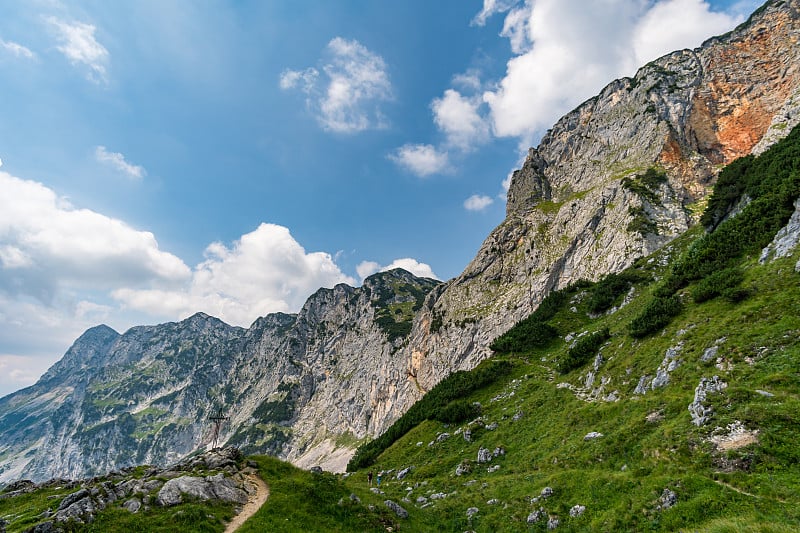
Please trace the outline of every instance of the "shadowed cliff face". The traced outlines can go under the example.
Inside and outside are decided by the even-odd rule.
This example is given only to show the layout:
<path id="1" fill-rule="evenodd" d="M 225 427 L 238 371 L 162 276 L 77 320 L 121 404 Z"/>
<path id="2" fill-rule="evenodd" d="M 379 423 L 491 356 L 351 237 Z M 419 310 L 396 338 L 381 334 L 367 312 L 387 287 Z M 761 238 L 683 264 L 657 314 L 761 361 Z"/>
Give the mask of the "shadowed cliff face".
<path id="1" fill-rule="evenodd" d="M 0 400 L 0 483 L 20 477 L 85 476 L 143 462 L 166 464 L 212 444 L 208 417 L 222 406 L 230 417 L 222 426 L 219 442 L 240 446 L 244 452 L 273 453 L 301 465 L 342 470 L 359 439 L 380 434 L 428 389 L 452 371 L 471 368 L 490 354 L 489 343 L 534 309 L 547 293 L 582 278 L 594 279 L 629 266 L 636 259 L 664 247 L 694 224 L 721 166 L 749 152 L 760 153 L 800 123 L 800 0 L 772 1 L 729 35 L 711 39 L 698 49 L 674 52 L 642 67 L 633 78 L 618 79 L 555 123 L 512 178 L 505 221 L 492 231 L 462 275 L 442 285 L 398 270 L 369 277 L 360 289 L 342 285 L 316 292 L 297 315 L 274 314 L 256 321 L 249 329 L 233 328 L 201 313 L 182 322 L 131 329 L 121 336 L 106 327 L 92 328 L 36 385 Z"/>
<path id="2" fill-rule="evenodd" d="M 489 354 L 488 343 L 520 319 L 528 315 L 548 292 L 582 278 L 595 280 L 607 273 L 620 270 L 665 245 L 696 222 L 721 166 L 752 152 L 759 153 L 784 136 L 800 121 L 800 1 L 770 1 L 746 22 L 728 35 L 710 39 L 698 49 L 674 52 L 641 68 L 633 78 L 618 79 L 558 121 L 530 151 L 522 168 L 514 173 L 508 196 L 506 220 L 487 237 L 476 256 L 462 274 L 431 295 L 415 325 L 406 359 L 410 374 L 421 388 L 426 390 L 454 369 L 469 369 Z M 648 179 L 648 168 L 663 175 L 663 181 Z"/>

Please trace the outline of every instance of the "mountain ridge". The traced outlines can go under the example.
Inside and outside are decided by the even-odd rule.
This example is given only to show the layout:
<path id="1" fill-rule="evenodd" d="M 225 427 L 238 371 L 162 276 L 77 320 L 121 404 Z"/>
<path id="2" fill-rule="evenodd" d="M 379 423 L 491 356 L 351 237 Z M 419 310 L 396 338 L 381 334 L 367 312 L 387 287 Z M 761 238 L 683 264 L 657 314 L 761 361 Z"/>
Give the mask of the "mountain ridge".
<path id="1" fill-rule="evenodd" d="M 720 166 L 740 155 L 761 150 L 785 136 L 800 120 L 800 12 L 797 1 L 770 0 L 745 23 L 725 36 L 710 39 L 698 49 L 673 52 L 641 68 L 634 77 L 616 80 L 558 121 L 512 177 L 505 221 L 492 231 L 461 275 L 442 284 L 397 271 L 370 276 L 359 289 L 341 285 L 315 292 L 297 315 L 275 314 L 258 319 L 248 328 L 235 328 L 201 313 L 181 322 L 132 328 L 118 337 L 103 329 L 94 332 L 104 340 L 88 351 L 84 361 L 93 361 L 112 339 L 115 347 L 107 364 L 73 383 L 39 391 L 35 385 L 0 400 L 0 422 L 14 429 L 0 436 L 0 483 L 23 475 L 37 479 L 55 476 L 77 477 L 141 462 L 164 464 L 210 445 L 207 417 L 225 407 L 231 416 L 220 438 L 245 450 L 272 453 L 306 467 L 316 463 L 340 471 L 360 440 L 382 433 L 419 398 L 452 371 L 471 369 L 491 354 L 490 343 L 533 310 L 547 294 L 581 278 L 596 280 L 662 248 L 694 226 Z M 45 374 L 50 378 L 79 364 L 77 350 Z"/>

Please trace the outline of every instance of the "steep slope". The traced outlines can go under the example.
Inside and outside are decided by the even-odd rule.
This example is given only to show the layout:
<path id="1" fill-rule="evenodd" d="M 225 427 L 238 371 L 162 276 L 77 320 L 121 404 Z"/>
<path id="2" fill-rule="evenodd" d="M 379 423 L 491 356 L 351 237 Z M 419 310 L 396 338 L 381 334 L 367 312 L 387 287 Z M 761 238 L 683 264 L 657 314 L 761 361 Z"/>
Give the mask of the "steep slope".
<path id="1" fill-rule="evenodd" d="M 55 475 L 79 476 L 140 462 L 165 464 L 213 441 L 208 417 L 222 409 L 229 417 L 221 427 L 220 442 L 236 444 L 247 452 L 273 453 L 301 465 L 341 469 L 360 440 L 383 432 L 425 392 L 454 370 L 471 368 L 490 355 L 490 342 L 538 306 L 547 294 L 581 278 L 596 280 L 668 245 L 695 224 L 720 167 L 739 156 L 762 151 L 787 134 L 800 120 L 800 0 L 770 0 L 740 27 L 697 48 L 669 54 L 641 68 L 633 78 L 619 79 L 557 122 L 514 175 L 509 192 L 506 220 L 487 237 L 477 255 L 460 276 L 442 285 L 398 271 L 372 276 L 358 289 L 341 285 L 315 293 L 297 315 L 274 314 L 258 320 L 248 329 L 234 328 L 201 314 L 176 324 L 135 328 L 118 337 L 103 328 L 88 336 L 33 387 L 0 400 L 0 416 L 12 429 L 0 435 L 0 483 L 24 475 L 38 479 Z"/>
<path id="2" fill-rule="evenodd" d="M 141 463 L 165 465 L 214 443 L 210 417 L 222 410 L 226 418 L 217 442 L 235 444 L 245 451 L 287 456 L 299 462 L 309 447 L 322 444 L 331 433 L 367 434 L 379 431 L 385 420 L 398 417 L 395 383 L 405 378 L 394 362 L 411 326 L 413 314 L 437 281 L 417 278 L 401 269 L 370 276 L 358 290 L 344 285 L 320 290 L 311 297 L 298 315 L 275 314 L 259 319 L 248 329 L 232 327 L 201 313 L 178 323 L 136 327 L 121 335 L 103 326 L 87 331 L 35 385 L 1 400 L 0 417 L 4 429 L 0 438 L 0 482 L 24 477 L 35 480 L 57 477 L 79 478 Z M 342 469 L 350 455 L 338 458 L 332 467 Z M 318 449 L 310 460 L 316 464 L 325 462 Z M 321 448 L 336 447 L 330 442 Z"/>
<path id="3" fill-rule="evenodd" d="M 426 390 L 454 369 L 470 368 L 488 355 L 489 342 L 532 311 L 547 293 L 581 278 L 595 280 L 606 273 L 618 271 L 667 244 L 695 224 L 720 167 L 736 158 L 754 152 L 758 153 L 788 133 L 800 120 L 800 1 L 770 0 L 734 32 L 708 40 L 699 49 L 674 52 L 641 68 L 634 77 L 617 80 L 558 121 L 529 154 L 522 168 L 514 173 L 509 192 L 506 220 L 490 234 L 463 273 L 435 292 L 416 321 L 407 356 L 408 368 L 420 387 Z"/>

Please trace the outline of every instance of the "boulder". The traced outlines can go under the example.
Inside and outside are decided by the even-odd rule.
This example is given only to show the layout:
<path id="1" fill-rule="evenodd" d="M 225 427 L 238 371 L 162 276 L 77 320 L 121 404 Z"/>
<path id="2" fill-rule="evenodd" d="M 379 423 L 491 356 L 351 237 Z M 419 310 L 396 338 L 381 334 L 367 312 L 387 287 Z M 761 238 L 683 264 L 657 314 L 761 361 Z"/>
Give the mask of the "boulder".
<path id="1" fill-rule="evenodd" d="M 399 518 L 404 519 L 408 518 L 408 513 L 405 509 L 395 502 L 391 500 L 386 500 L 384 503 L 387 507 L 395 513 Z"/>

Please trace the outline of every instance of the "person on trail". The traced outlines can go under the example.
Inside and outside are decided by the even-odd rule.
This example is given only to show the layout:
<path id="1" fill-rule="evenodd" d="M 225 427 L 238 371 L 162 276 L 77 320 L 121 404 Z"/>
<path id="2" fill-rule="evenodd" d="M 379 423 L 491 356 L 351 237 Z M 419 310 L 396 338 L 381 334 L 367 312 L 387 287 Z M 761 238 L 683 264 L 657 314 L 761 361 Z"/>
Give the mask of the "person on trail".
<path id="1" fill-rule="evenodd" d="M 381 483 L 382 476 L 382 472 L 379 472 L 377 475 L 377 486 L 379 487 Z"/>
<path id="2" fill-rule="evenodd" d="M 372 484 L 373 477 L 373 473 L 371 470 L 368 474 L 368 479 L 369 485 L 371 488 Z"/>

